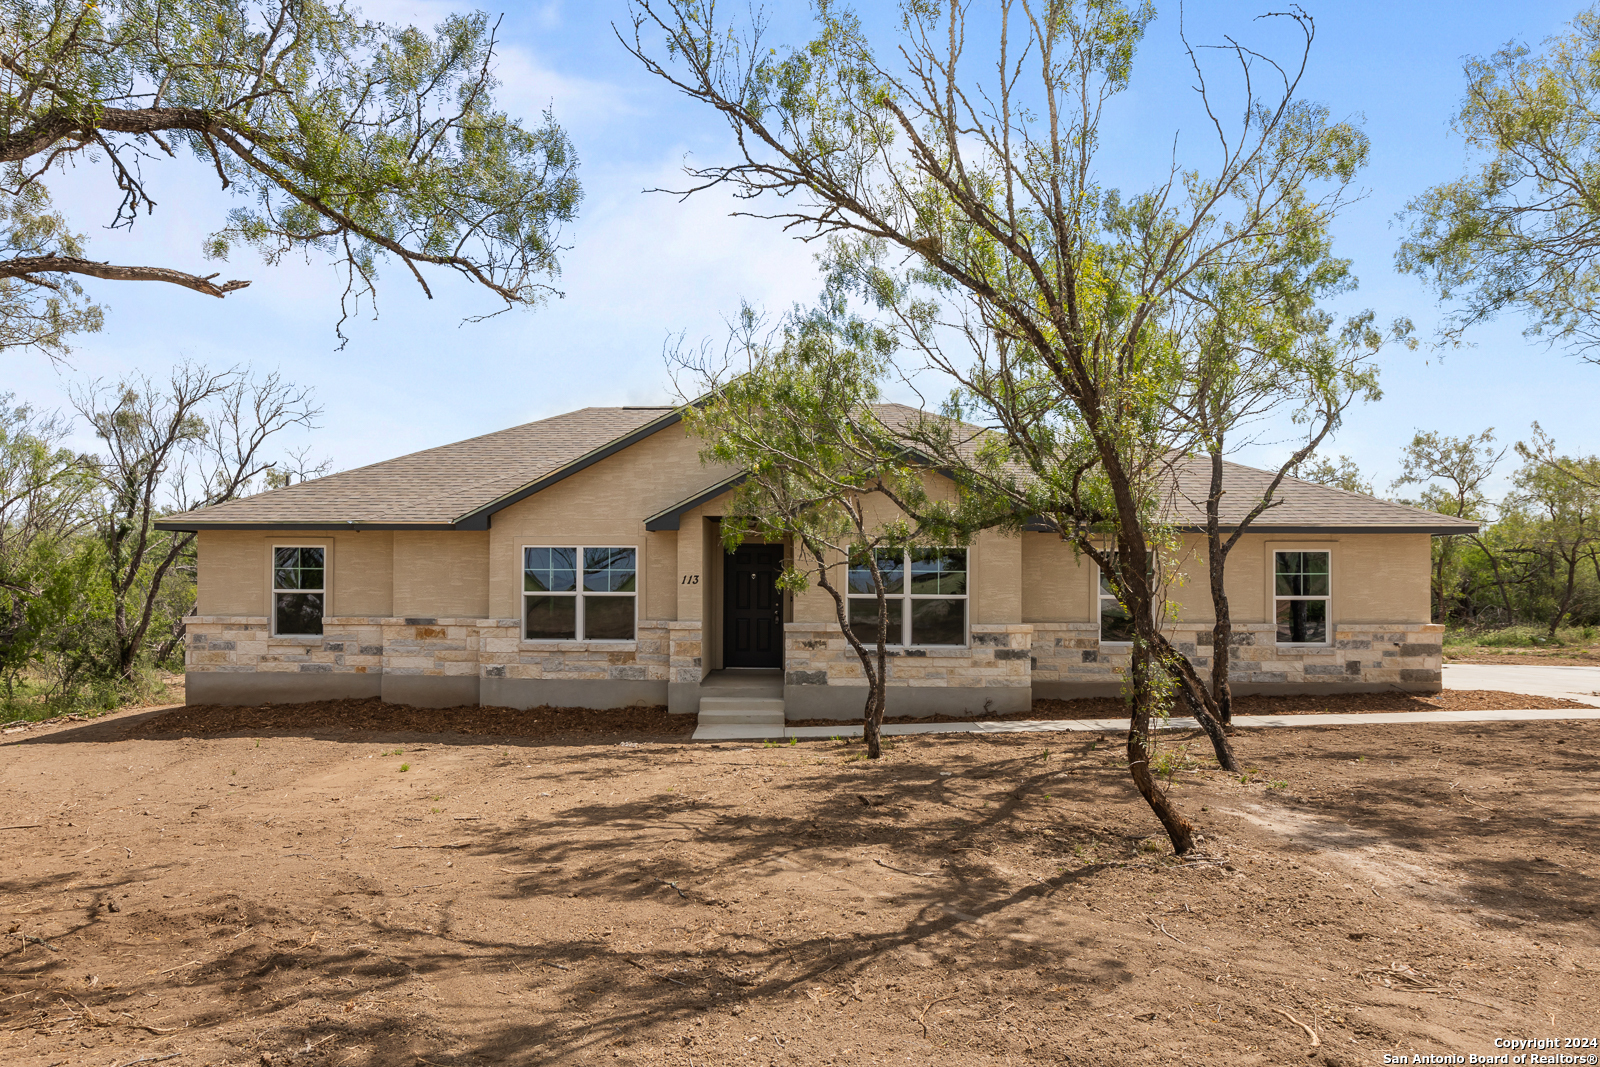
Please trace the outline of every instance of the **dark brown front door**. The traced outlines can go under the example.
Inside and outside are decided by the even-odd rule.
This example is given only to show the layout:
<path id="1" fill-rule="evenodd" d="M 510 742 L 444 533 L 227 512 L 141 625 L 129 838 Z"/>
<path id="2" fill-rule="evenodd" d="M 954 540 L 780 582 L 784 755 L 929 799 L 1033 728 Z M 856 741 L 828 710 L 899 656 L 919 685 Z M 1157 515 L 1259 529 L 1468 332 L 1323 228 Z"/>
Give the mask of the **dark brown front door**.
<path id="1" fill-rule="evenodd" d="M 782 603 L 775 584 L 782 567 L 782 545 L 743 545 L 725 557 L 724 668 L 776 668 L 782 666 Z"/>

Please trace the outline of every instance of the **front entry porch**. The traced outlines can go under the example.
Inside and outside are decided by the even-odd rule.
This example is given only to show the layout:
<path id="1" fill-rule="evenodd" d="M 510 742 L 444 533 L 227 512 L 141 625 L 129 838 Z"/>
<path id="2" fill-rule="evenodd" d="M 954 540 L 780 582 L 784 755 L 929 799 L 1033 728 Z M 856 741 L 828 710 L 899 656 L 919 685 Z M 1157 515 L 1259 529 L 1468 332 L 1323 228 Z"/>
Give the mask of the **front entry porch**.
<path id="1" fill-rule="evenodd" d="M 713 671 L 701 682 L 696 738 L 701 737 L 704 731 L 711 730 L 710 736 L 721 736 L 725 731 L 727 738 L 782 737 L 784 727 L 784 685 L 782 669 L 776 668 L 734 668 Z"/>

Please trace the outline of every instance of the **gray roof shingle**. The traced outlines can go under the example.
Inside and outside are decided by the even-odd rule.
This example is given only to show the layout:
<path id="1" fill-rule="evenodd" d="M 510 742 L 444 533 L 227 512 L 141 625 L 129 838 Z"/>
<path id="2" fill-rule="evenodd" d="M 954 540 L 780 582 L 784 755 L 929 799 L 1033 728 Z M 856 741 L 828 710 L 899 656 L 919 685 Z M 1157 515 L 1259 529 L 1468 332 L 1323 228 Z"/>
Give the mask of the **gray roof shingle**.
<path id="1" fill-rule="evenodd" d="M 338 526 L 342 525 L 487 529 L 487 514 L 680 420 L 675 408 L 587 408 L 188 513 L 165 517 L 159 525 L 166 529 Z M 1252 529 L 1285 531 L 1342 530 L 1465 533 L 1477 530 L 1477 523 L 1296 479 L 1285 479 L 1276 495 L 1281 501 L 1254 522 Z M 1209 462 L 1202 457 L 1178 461 L 1170 502 L 1169 519 L 1188 529 L 1204 525 L 1204 500 L 1209 489 Z M 1236 522 L 1257 499 L 1272 477 L 1267 472 L 1228 461 L 1225 465 L 1223 524 Z M 879 407 L 886 424 L 903 424 L 923 413 L 903 405 L 887 404 Z"/>
<path id="2" fill-rule="evenodd" d="M 587 408 L 221 504 L 162 519 L 163 527 L 333 524 L 446 526 L 656 422 L 675 422 L 675 410 L 659 408 Z"/>

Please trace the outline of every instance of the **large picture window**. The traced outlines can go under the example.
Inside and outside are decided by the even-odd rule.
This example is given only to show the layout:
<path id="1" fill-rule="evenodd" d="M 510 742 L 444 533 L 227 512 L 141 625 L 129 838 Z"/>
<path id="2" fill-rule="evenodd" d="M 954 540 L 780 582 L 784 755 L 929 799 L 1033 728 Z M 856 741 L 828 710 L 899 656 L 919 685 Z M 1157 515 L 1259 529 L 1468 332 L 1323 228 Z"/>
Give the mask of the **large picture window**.
<path id="1" fill-rule="evenodd" d="M 1328 639 L 1330 588 L 1330 551 L 1274 551 L 1274 588 L 1277 640 L 1279 644 L 1326 644 Z"/>
<path id="2" fill-rule="evenodd" d="M 964 548 L 914 548 L 904 552 L 879 549 L 875 560 L 884 581 L 888 615 L 888 645 L 961 646 L 967 644 L 968 554 Z M 848 607 L 851 630 L 863 644 L 876 644 L 878 605 L 870 568 L 864 560 L 850 565 L 848 577 Z"/>
<path id="3" fill-rule="evenodd" d="M 524 547 L 524 638 L 530 640 L 630 641 L 635 639 L 637 583 L 636 549 L 631 547 L 571 547 Z"/>
<path id="4" fill-rule="evenodd" d="M 318 636 L 322 634 L 325 599 L 325 549 L 321 547 L 273 547 L 273 633 L 279 636 Z"/>

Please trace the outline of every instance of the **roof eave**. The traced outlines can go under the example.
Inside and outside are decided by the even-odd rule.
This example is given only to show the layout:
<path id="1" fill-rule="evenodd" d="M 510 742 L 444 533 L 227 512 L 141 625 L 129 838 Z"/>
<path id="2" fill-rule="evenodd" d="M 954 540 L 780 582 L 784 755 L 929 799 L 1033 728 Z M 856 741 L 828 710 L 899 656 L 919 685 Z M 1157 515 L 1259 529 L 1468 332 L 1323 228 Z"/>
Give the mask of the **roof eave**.
<path id="1" fill-rule="evenodd" d="M 452 522 L 424 522 L 402 523 L 346 520 L 255 522 L 195 521 L 174 519 L 157 521 L 153 524 L 157 530 L 177 532 L 226 531 L 264 531 L 283 530 L 306 531 L 395 531 L 458 530 L 475 528 Z M 488 529 L 486 524 L 476 529 Z"/>
<path id="2" fill-rule="evenodd" d="M 1435 536 L 1446 536 L 1476 533 L 1480 527 L 1474 523 L 1430 524 L 1373 524 L 1267 525 L 1253 523 L 1247 528 L 1250 533 L 1306 535 L 1311 534 L 1334 534 L 1426 533 Z M 1207 528 L 1204 524 L 1183 524 L 1176 527 L 1183 532 L 1205 532 Z M 1230 531 L 1233 527 L 1223 522 L 1223 528 Z"/>
<path id="3" fill-rule="evenodd" d="M 722 496 L 745 481 L 748 477 L 748 473 L 740 473 L 712 485 L 688 498 L 645 519 L 646 532 L 674 531 L 680 529 L 682 515 L 703 504 Z"/>

